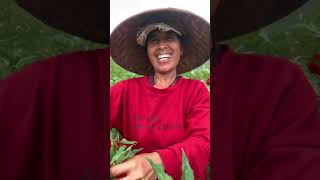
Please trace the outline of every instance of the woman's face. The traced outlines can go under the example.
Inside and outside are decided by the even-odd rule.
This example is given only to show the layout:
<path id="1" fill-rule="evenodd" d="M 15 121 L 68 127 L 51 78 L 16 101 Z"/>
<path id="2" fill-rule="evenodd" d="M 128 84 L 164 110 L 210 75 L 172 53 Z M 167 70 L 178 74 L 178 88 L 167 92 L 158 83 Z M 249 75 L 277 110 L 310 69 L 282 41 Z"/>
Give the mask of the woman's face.
<path id="1" fill-rule="evenodd" d="M 147 47 L 147 53 L 150 61 L 155 71 L 162 74 L 166 74 L 175 71 L 178 64 L 181 56 L 183 52 L 180 40 L 179 39 L 177 34 L 172 31 L 164 32 L 158 31 L 160 30 L 155 30 L 148 36 Z"/>

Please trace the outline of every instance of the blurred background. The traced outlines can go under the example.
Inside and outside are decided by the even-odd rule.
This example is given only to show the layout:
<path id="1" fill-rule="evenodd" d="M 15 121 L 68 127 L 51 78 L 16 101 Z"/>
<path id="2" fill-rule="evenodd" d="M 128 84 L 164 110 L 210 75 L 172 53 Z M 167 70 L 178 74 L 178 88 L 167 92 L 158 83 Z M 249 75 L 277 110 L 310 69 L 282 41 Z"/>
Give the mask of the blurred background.
<path id="1" fill-rule="evenodd" d="M 320 7 L 320 0 L 310 0 L 307 4 L 295 12 L 284 18 L 256 32 L 239 37 L 227 42 L 238 52 L 249 53 L 253 53 L 286 57 L 297 64 L 304 70 L 305 74 L 310 81 L 319 97 L 320 93 L 320 74 L 311 73 L 310 69 L 307 66 L 308 61 L 312 59 L 315 60 L 314 55 L 316 54 L 320 54 L 320 15 L 319 11 Z M 317 62 L 320 62 L 319 58 Z"/>
<path id="2" fill-rule="evenodd" d="M 10 74 L 18 70 L 27 64 L 52 56 L 80 50 L 87 50 L 91 49 L 104 48 L 106 45 L 93 43 L 67 34 L 47 26 L 31 16 L 30 14 L 19 7 L 11 0 L 0 0 L 0 78 L 4 78 Z"/>
<path id="3" fill-rule="evenodd" d="M 94 43 L 69 35 L 49 27 L 34 18 L 28 13 L 18 7 L 10 0 L 0 0 L 0 79 L 4 78 L 27 65 L 35 61 L 41 60 L 51 56 L 81 50 L 87 50 L 101 48 L 105 48 L 107 45 Z M 320 95 L 320 76 L 311 72 L 307 65 L 308 60 L 312 59 L 315 54 L 320 52 L 320 14 L 318 11 L 320 8 L 320 0 L 310 0 L 306 5 L 287 17 L 260 30 L 231 40 L 225 43 L 230 44 L 237 52 L 248 53 L 253 53 L 286 57 L 301 67 L 304 71 L 307 78 L 309 79 L 317 94 Z M 111 60 L 110 63 L 111 67 L 110 72 L 111 74 L 110 85 L 127 78 L 138 76 L 121 68 Z M 204 82 L 209 78 L 210 72 L 210 63 L 209 61 L 202 66 L 194 70 L 183 75 L 190 78 L 199 79 Z M 117 9 L 111 7 L 111 12 Z M 123 11 L 128 10 L 123 7 Z"/>

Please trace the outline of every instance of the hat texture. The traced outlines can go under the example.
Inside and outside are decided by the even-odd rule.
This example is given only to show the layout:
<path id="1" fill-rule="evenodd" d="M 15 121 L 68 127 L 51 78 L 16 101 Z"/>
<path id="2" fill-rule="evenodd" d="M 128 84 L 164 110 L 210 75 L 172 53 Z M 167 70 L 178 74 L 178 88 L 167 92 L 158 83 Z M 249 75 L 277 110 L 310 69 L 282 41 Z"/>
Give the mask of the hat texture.
<path id="1" fill-rule="evenodd" d="M 158 31 L 165 32 L 172 31 L 176 33 L 177 35 L 182 36 L 182 34 L 177 30 L 164 23 L 157 23 L 149 25 L 148 26 L 144 28 L 139 32 L 138 31 L 137 38 L 137 43 L 142 46 L 145 47 L 146 47 L 147 38 L 149 34 L 155 30 L 160 30 Z"/>
<path id="2" fill-rule="evenodd" d="M 263 27 L 268 25 L 277 20 L 291 13 L 304 4 L 309 0 L 220 0 L 216 12 L 211 11 L 211 22 L 213 26 L 212 30 L 214 35 L 215 40 L 218 42 L 230 39 L 243 34 L 255 31 Z M 211 1 L 211 5 L 213 6 L 216 4 Z M 218 2 L 218 0 L 214 0 L 212 1 Z"/>
<path id="3" fill-rule="evenodd" d="M 105 43 L 109 44 L 109 25 L 108 21 L 109 17 L 109 12 L 108 5 L 109 1 L 103 0 L 89 0 L 91 1 L 80 0 L 76 1 L 72 0 L 15 0 L 17 4 L 33 15 L 44 23 L 50 26 L 76 36 L 81 37 L 94 42 Z"/>

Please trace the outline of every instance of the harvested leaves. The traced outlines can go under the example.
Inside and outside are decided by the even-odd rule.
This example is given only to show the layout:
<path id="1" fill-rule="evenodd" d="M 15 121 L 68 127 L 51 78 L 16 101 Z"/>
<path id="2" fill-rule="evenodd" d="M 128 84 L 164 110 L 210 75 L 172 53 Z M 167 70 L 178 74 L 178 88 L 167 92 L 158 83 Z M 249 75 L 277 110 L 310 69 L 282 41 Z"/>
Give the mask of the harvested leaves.
<path id="1" fill-rule="evenodd" d="M 110 131 L 110 140 L 111 144 L 110 151 L 110 166 L 113 166 L 121 163 L 131 158 L 137 153 L 143 149 L 144 148 L 136 149 L 131 149 L 138 143 L 135 141 L 129 141 L 123 138 L 121 134 L 114 128 L 113 127 Z"/>
<path id="2" fill-rule="evenodd" d="M 182 178 L 180 179 L 185 180 L 194 180 L 194 176 L 192 168 L 190 166 L 189 161 L 183 149 L 182 150 Z"/>
<path id="3" fill-rule="evenodd" d="M 170 175 L 166 174 L 162 166 L 159 164 L 154 163 L 151 159 L 147 158 L 146 158 L 148 162 L 149 162 L 153 169 L 156 173 L 158 179 L 161 180 L 172 180 L 172 177 Z"/>
<path id="4" fill-rule="evenodd" d="M 182 150 L 182 175 L 181 180 L 194 180 L 194 174 L 192 169 L 189 163 L 189 161 L 183 149 Z M 172 178 L 170 175 L 166 174 L 162 166 L 159 164 L 154 163 L 151 159 L 147 158 L 146 158 L 148 162 L 149 162 L 153 169 L 156 173 L 157 176 L 159 180 L 172 180 Z"/>

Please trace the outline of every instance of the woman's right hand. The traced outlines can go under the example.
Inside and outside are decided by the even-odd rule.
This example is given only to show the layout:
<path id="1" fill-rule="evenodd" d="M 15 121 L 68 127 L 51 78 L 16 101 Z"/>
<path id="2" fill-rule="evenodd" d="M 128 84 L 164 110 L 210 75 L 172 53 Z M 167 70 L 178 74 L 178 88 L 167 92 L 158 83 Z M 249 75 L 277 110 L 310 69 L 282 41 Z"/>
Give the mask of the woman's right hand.
<path id="1" fill-rule="evenodd" d="M 155 152 L 152 153 L 148 153 L 140 154 L 135 156 L 131 159 L 127 161 L 120 164 L 114 166 L 110 168 L 110 176 L 112 177 L 116 177 L 116 179 L 124 180 L 135 180 L 139 179 L 148 180 L 156 180 L 157 176 L 155 172 L 149 163 L 146 159 L 147 158 L 152 159 L 155 163 L 163 165 L 159 154 Z"/>

